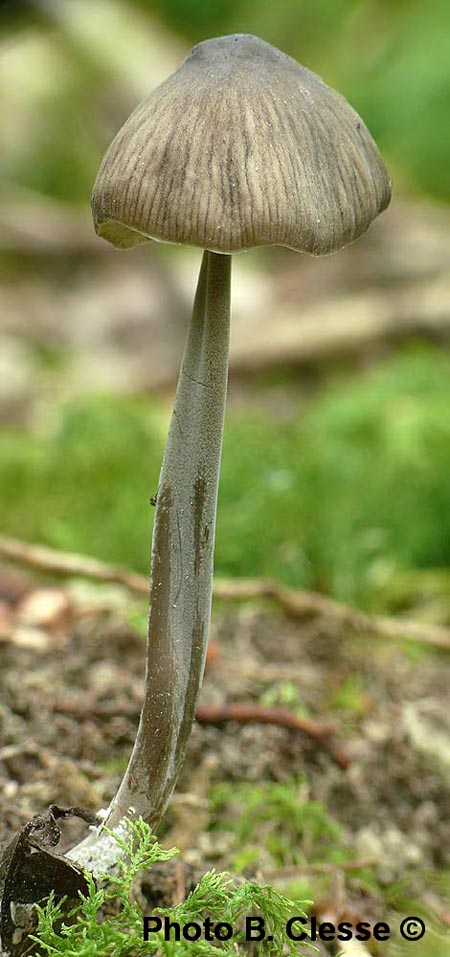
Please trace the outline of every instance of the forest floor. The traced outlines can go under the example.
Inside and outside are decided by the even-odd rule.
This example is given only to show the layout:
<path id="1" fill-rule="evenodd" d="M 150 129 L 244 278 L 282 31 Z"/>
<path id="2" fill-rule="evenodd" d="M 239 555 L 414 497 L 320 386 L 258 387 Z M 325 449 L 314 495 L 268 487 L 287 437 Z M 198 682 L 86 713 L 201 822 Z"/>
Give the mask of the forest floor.
<path id="1" fill-rule="evenodd" d="M 201 707 L 252 704 L 262 709 L 279 708 L 318 723 L 333 725 L 338 761 L 317 741 L 297 731 L 270 724 L 224 722 L 221 726 L 196 721 L 182 775 L 159 836 L 164 846 L 178 846 L 183 861 L 200 874 L 212 866 L 255 876 L 304 897 L 313 897 L 317 913 L 337 912 L 367 920 L 384 919 L 413 905 L 439 936 L 450 922 L 447 900 L 450 869 L 450 713 L 448 707 L 450 660 L 444 652 L 426 650 L 412 642 L 393 643 L 350 630 L 324 619 L 291 621 L 267 603 L 216 603 Z M 115 791 L 134 740 L 142 689 L 145 622 L 145 605 L 120 587 L 71 582 L 59 586 L 5 568 L 0 577 L 2 599 L 1 657 L 0 842 L 47 805 L 105 807 Z M 83 831 L 82 821 L 68 822 L 63 839 L 67 848 Z M 442 954 L 436 936 L 429 953 Z"/>

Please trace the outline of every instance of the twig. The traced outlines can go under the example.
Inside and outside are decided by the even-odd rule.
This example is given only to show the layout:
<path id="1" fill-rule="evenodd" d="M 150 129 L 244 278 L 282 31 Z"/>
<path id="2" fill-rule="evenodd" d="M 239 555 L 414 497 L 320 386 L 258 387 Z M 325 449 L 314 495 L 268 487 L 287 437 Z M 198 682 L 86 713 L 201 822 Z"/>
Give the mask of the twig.
<path id="1" fill-rule="evenodd" d="M 29 566 L 44 572 L 59 576 L 68 577 L 72 576 L 87 578 L 108 583 L 113 583 L 122 585 L 132 592 L 148 596 L 149 592 L 149 582 L 147 578 L 137 573 L 108 564 L 91 557 L 59 551 L 45 546 L 27 543 L 4 536 L 0 536 L 0 556 L 14 563 Z"/>
<path id="2" fill-rule="evenodd" d="M 268 582 L 266 586 L 266 596 L 272 598 L 282 606 L 286 613 L 295 618 L 323 617 L 333 620 L 341 626 L 372 634 L 382 638 L 419 641 L 446 650 L 450 650 L 450 629 L 406 619 L 384 616 L 373 616 L 313 592 L 297 591 Z"/>
<path id="3" fill-rule="evenodd" d="M 231 600 L 268 599 L 275 602 L 288 616 L 301 620 L 319 617 L 329 619 L 344 629 L 368 633 L 381 638 L 418 641 L 443 650 L 450 650 L 450 629 L 400 618 L 369 615 L 359 610 L 335 601 L 317 593 L 290 589 L 266 579 L 220 579 L 215 581 L 213 594 L 216 599 Z M 149 596 L 149 582 L 146 577 L 126 569 L 86 556 L 62 552 L 45 546 L 30 544 L 0 535 L 0 556 L 10 561 L 35 568 L 54 575 L 82 577 L 104 582 L 119 584 L 136 594 Z"/>
<path id="4" fill-rule="evenodd" d="M 291 712 L 277 708 L 268 708 L 251 703 L 241 703 L 217 706 L 203 705 L 197 709 L 196 719 L 199 723 L 218 724 L 231 721 L 243 724 L 252 723 L 269 724 L 290 729 L 304 734 L 318 743 L 333 759 L 341 769 L 346 770 L 350 763 L 350 759 L 332 739 L 334 732 L 332 727 L 328 724 L 314 722 L 310 719 L 300 718 Z"/>
<path id="5" fill-rule="evenodd" d="M 196 717 L 197 723 L 218 725 L 228 722 L 235 722 L 241 724 L 257 723 L 262 724 L 269 724 L 302 733 L 320 745 L 342 770 L 346 770 L 351 762 L 348 756 L 332 739 L 335 730 L 329 724 L 315 722 L 309 719 L 299 717 L 291 712 L 276 708 L 267 708 L 251 703 L 237 703 L 217 706 L 205 705 L 197 706 Z M 56 702 L 53 708 L 54 713 L 70 715 L 79 719 L 125 717 L 137 719 L 139 715 L 139 706 L 132 702 L 125 700 L 114 703 L 97 703 L 82 697 L 74 700 Z"/>

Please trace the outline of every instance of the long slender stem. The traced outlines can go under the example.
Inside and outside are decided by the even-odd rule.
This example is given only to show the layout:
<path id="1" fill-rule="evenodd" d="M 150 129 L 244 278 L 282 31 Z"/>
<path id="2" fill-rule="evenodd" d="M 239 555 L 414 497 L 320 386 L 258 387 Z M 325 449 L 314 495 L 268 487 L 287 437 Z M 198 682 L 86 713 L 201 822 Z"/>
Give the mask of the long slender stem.
<path id="1" fill-rule="evenodd" d="M 121 786 L 109 809 L 105 824 L 114 828 L 123 818 L 141 815 L 154 826 L 164 812 L 180 771 L 202 681 L 210 620 L 216 511 L 227 385 L 229 335 L 231 257 L 205 251 L 203 258 L 159 484 L 153 537 L 151 571 L 151 595 L 144 699 L 136 742 Z"/>

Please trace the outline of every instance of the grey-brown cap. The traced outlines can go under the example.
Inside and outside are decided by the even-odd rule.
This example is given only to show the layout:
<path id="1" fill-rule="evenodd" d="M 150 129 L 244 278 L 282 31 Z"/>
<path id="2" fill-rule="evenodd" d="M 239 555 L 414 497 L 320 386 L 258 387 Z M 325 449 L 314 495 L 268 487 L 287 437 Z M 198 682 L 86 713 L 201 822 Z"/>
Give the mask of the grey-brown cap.
<path id="1" fill-rule="evenodd" d="M 238 252 L 253 246 L 277 244 L 316 255 L 333 252 L 358 238 L 390 201 L 390 180 L 369 131 L 348 102 L 309 70 L 258 37 L 237 34 L 204 41 L 193 48 L 179 69 L 138 106 L 115 138 L 105 156 L 94 187 L 92 203 L 96 231 L 118 247 L 128 247 L 149 239 L 186 244 L 224 253 Z"/>

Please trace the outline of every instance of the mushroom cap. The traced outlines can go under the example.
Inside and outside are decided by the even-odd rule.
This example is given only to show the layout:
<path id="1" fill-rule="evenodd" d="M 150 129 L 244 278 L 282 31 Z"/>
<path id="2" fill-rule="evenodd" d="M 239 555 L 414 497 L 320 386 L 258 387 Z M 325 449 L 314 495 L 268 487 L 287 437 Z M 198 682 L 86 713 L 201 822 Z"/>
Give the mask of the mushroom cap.
<path id="1" fill-rule="evenodd" d="M 364 123 L 346 100 L 310 71 L 260 38 L 238 33 L 201 42 L 192 49 L 178 70 L 135 109 L 108 149 L 95 182 L 92 204 L 96 232 L 122 249 L 150 239 L 190 245 L 222 253 L 233 253 L 255 246 L 276 244 L 314 255 L 334 252 L 359 237 L 390 201 L 390 181 L 375 144 Z"/>

